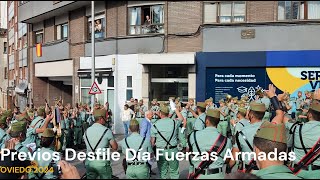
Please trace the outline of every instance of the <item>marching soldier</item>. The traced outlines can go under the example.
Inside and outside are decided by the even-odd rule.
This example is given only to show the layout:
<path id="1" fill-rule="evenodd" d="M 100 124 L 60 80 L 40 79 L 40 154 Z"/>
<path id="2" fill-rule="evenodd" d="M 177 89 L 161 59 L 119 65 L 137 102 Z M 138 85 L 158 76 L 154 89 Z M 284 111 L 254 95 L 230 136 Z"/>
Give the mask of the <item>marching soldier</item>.
<path id="1" fill-rule="evenodd" d="M 2 147 L 9 138 L 10 140 L 10 137 L 6 132 L 8 126 L 7 125 L 7 117 L 4 113 L 0 118 L 0 149 L 2 149 Z"/>
<path id="2" fill-rule="evenodd" d="M 132 134 L 123 140 L 122 139 L 121 145 L 122 149 L 122 153 L 127 155 L 129 157 L 126 161 L 127 164 L 126 175 L 128 179 L 149 179 L 150 175 L 149 176 L 149 171 L 148 162 L 143 160 L 141 154 L 144 153 L 148 152 L 150 157 L 151 157 L 152 149 L 151 144 L 149 140 L 146 140 L 146 137 L 141 137 L 138 131 L 139 131 L 139 122 L 134 119 L 130 121 L 130 125 L 129 128 L 132 133 Z M 131 151 L 134 149 L 135 153 Z M 133 159 L 135 160 L 130 160 L 134 158 L 132 157 L 137 157 Z M 139 152 L 139 154 L 136 153 Z"/>
<path id="3" fill-rule="evenodd" d="M 192 131 L 193 126 L 195 119 L 195 118 L 191 112 L 190 113 L 189 108 L 193 110 L 194 111 L 196 111 L 196 107 L 197 108 L 194 103 L 194 99 L 192 98 L 190 98 L 188 102 L 189 105 L 188 105 L 186 109 L 187 109 L 188 114 L 187 121 L 187 132 L 189 135 Z"/>
<path id="4" fill-rule="evenodd" d="M 206 111 L 209 109 L 216 109 L 217 108 L 215 104 L 213 103 L 213 99 L 211 96 L 209 99 L 205 100 L 206 106 Z"/>
<path id="5" fill-rule="evenodd" d="M 224 165 L 224 161 L 223 158 L 226 152 L 226 150 L 231 148 L 231 143 L 229 139 L 223 136 L 218 132 L 217 127 L 219 123 L 220 119 L 220 111 L 216 110 L 208 109 L 205 120 L 206 128 L 200 131 L 193 131 L 189 137 L 189 150 L 192 152 L 199 152 L 200 154 L 204 152 L 210 152 L 215 145 L 216 149 L 220 149 L 221 147 L 221 152 L 217 156 L 218 159 L 210 163 L 207 168 L 204 169 L 199 167 L 201 163 L 201 158 L 195 161 L 191 159 L 190 162 L 190 167 L 191 175 L 193 175 L 200 170 L 200 174 L 193 178 L 198 179 L 224 179 L 224 174 L 222 169 Z M 219 146 L 216 142 L 220 142 Z"/>
<path id="6" fill-rule="evenodd" d="M 320 100 L 320 89 L 317 89 L 314 95 L 315 100 L 312 103 L 307 113 L 308 122 L 304 123 L 297 124 L 297 123 L 288 122 L 288 118 L 285 118 L 284 122 L 287 130 L 291 133 L 293 137 L 292 148 L 297 158 L 294 160 L 293 167 L 296 167 L 299 162 L 310 150 L 316 143 L 320 137 L 320 121 L 319 123 L 320 115 L 320 104 L 318 100 Z M 302 177 L 300 178 L 307 179 L 317 177 L 320 173 L 320 160 L 319 158 L 308 166 L 303 168 L 297 176 Z"/>
<path id="7" fill-rule="evenodd" d="M 307 91 L 306 90 L 305 95 L 306 97 L 303 103 L 302 110 L 302 116 L 306 116 L 312 101 L 311 92 Z M 301 119 L 304 123 L 308 121 L 308 119 L 303 117 Z"/>
<path id="8" fill-rule="evenodd" d="M 78 112 L 75 110 L 73 110 L 73 114 L 72 114 L 71 118 L 73 121 L 73 133 L 74 131 L 73 135 L 75 136 L 73 138 L 74 142 L 73 140 L 74 149 L 80 149 L 82 132 L 82 121 L 80 117 L 79 116 Z"/>
<path id="9" fill-rule="evenodd" d="M 237 132 L 242 131 L 243 128 L 249 125 L 250 125 L 250 121 L 246 119 L 245 120 L 246 113 L 246 109 L 244 108 L 239 108 L 238 110 L 237 117 L 238 121 L 235 124 L 234 130 L 234 134 L 232 135 L 236 135 Z"/>
<path id="10" fill-rule="evenodd" d="M 23 152 L 28 153 L 33 152 L 23 144 L 23 142 L 26 138 L 26 127 L 27 123 L 24 121 L 20 121 L 13 124 L 12 125 L 9 133 L 11 138 L 9 141 L 14 140 L 12 141 L 16 141 L 15 150 L 19 152 Z"/>
<path id="11" fill-rule="evenodd" d="M 228 105 L 229 110 L 229 114 L 230 118 L 228 118 L 229 126 L 230 128 L 228 128 L 229 131 L 229 129 L 231 130 L 231 135 L 235 134 L 234 133 L 234 127 L 231 121 L 232 120 L 236 120 L 237 118 L 238 109 L 239 107 L 237 103 L 238 99 L 238 97 L 233 97 L 231 100 L 229 107 Z"/>
<path id="12" fill-rule="evenodd" d="M 268 158 L 265 160 L 261 160 L 260 161 L 258 157 L 256 162 L 257 166 L 260 170 L 252 172 L 257 176 L 262 179 L 301 179 L 291 173 L 292 172 L 288 167 L 284 165 L 284 162 L 278 159 L 280 153 L 285 153 L 287 148 L 286 142 L 287 142 L 285 129 L 284 124 L 278 124 L 280 125 L 275 124 L 265 121 L 260 127 L 255 135 L 253 140 L 253 144 L 255 148 L 255 153 L 258 155 L 261 151 L 267 154 L 271 152 L 277 151 L 276 155 L 277 160 L 269 160 Z"/>
<path id="13" fill-rule="evenodd" d="M 68 112 L 66 111 L 64 111 L 63 114 L 63 118 L 60 123 L 62 134 L 61 138 L 62 146 L 62 153 L 64 156 L 64 152 L 68 146 L 69 148 L 71 143 L 71 138 L 70 134 L 71 136 L 70 130 L 71 132 L 71 124 L 70 120 L 68 116 Z"/>
<path id="14" fill-rule="evenodd" d="M 193 131 L 196 131 L 205 129 L 206 125 L 205 122 L 206 112 L 205 114 L 206 108 L 206 104 L 203 102 L 197 102 L 197 113 L 194 111 L 189 107 L 189 110 L 193 115 L 196 119 L 193 126 Z"/>
<path id="15" fill-rule="evenodd" d="M 300 122 L 302 122 L 302 119 L 298 117 L 301 115 L 302 115 L 303 110 L 303 106 L 304 98 L 302 96 L 302 92 L 300 91 L 298 91 L 298 96 L 295 102 L 296 104 L 296 120 Z"/>
<path id="16" fill-rule="evenodd" d="M 253 152 L 253 138 L 256 132 L 259 128 L 261 126 L 263 117 L 266 110 L 264 104 L 260 103 L 252 102 L 250 105 L 249 115 L 250 125 L 246 126 L 240 131 L 237 133 L 235 138 L 236 142 L 233 147 L 232 152 L 234 154 L 237 152 Z M 246 159 L 240 159 L 239 166 L 239 171 L 243 171 L 249 167 L 248 164 L 249 166 L 250 159 L 244 158 Z M 229 165 L 229 167 L 233 167 L 236 161 L 230 160 Z"/>
<path id="17" fill-rule="evenodd" d="M 219 109 L 220 113 L 220 123 L 219 123 L 217 128 L 220 133 L 224 136 L 227 136 L 228 124 L 229 126 L 228 119 L 229 109 L 226 105 L 225 101 L 222 99 L 219 101 L 220 105 Z"/>
<path id="18" fill-rule="evenodd" d="M 174 120 L 168 117 L 169 113 L 169 108 L 166 106 L 161 106 L 159 113 L 161 119 L 154 123 L 151 129 L 151 142 L 152 146 L 156 147 L 156 149 L 161 149 L 163 155 L 159 155 L 159 159 L 157 163 L 160 174 L 160 179 L 167 179 L 168 174 L 171 179 L 179 179 L 179 161 L 175 158 L 173 158 L 178 151 L 177 144 L 178 144 L 177 140 L 178 138 L 179 128 L 181 121 L 179 121 L 184 119 L 178 110 L 179 109 L 175 109 L 175 111 L 179 119 L 180 120 Z M 166 157 L 167 157 L 174 160 L 167 161 Z"/>
<path id="19" fill-rule="evenodd" d="M 265 105 L 266 109 L 265 116 L 264 114 L 263 120 L 266 121 L 270 121 L 271 116 L 270 111 L 270 107 L 271 103 L 269 98 L 267 96 L 265 92 L 263 92 L 261 88 L 257 90 L 256 95 L 260 96 L 259 97 L 257 101 L 256 99 L 256 102 L 261 103 L 263 103 Z"/>
<path id="20" fill-rule="evenodd" d="M 109 148 L 110 145 L 113 150 L 118 150 L 118 145 L 114 138 L 114 137 L 111 130 L 105 126 L 107 122 L 106 115 L 106 110 L 104 109 L 94 109 L 93 114 L 95 119 L 95 123 L 87 129 L 88 130 L 84 133 L 83 137 L 85 141 L 87 153 L 92 152 L 96 152 L 97 150 L 98 149 Z M 100 176 L 100 179 L 111 179 L 112 175 L 112 173 L 111 162 L 107 160 L 103 160 L 103 156 L 102 158 L 101 156 L 99 160 L 93 160 L 91 161 L 87 160 L 85 161 L 86 173 L 87 179 L 95 179 Z"/>
<path id="21" fill-rule="evenodd" d="M 157 99 L 153 99 L 151 106 L 151 111 L 154 113 L 153 118 L 151 121 L 153 123 L 155 123 L 159 118 L 158 113 L 160 109 L 160 107 L 158 105 Z"/>
<path id="22" fill-rule="evenodd" d="M 35 151 L 35 162 L 38 167 L 48 168 L 48 172 L 34 172 L 29 175 L 29 178 L 42 179 L 56 179 L 59 177 L 49 170 L 55 165 L 57 165 L 58 161 L 60 160 L 60 156 L 59 153 L 54 151 L 54 148 L 53 143 L 55 139 L 55 135 L 54 131 L 50 128 L 47 128 L 42 134 L 41 140 L 40 145 L 41 143 L 41 148 L 39 152 L 39 150 Z M 41 157 L 45 155 L 43 154 L 48 154 L 50 159 L 45 159 Z M 56 155 L 53 154 L 58 154 L 59 159 L 55 161 L 53 159 Z"/>

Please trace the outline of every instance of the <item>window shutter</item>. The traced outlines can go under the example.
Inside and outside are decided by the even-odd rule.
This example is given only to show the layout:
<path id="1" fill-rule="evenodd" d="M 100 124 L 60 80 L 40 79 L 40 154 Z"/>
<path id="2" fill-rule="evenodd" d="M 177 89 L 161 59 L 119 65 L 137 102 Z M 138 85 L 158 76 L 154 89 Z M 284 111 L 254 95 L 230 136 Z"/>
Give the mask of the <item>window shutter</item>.
<path id="1" fill-rule="evenodd" d="M 217 4 L 215 3 L 205 3 L 204 6 L 204 23 L 213 23 L 217 22 Z"/>

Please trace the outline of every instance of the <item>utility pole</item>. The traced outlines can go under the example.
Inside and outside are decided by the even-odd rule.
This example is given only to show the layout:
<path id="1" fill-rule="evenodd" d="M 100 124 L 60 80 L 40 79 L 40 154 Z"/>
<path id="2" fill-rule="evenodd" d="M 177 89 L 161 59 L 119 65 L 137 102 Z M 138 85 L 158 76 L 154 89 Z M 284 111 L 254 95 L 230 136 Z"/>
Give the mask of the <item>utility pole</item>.
<path id="1" fill-rule="evenodd" d="M 92 47 L 91 51 L 92 59 L 92 67 L 91 76 L 92 84 L 94 84 L 95 80 L 95 32 L 94 34 L 95 30 L 94 31 L 95 27 L 94 21 L 95 19 L 94 9 L 95 9 L 94 5 L 94 1 L 91 1 L 91 43 Z M 95 94 L 92 94 L 91 97 L 91 107 L 93 111 L 95 100 Z"/>

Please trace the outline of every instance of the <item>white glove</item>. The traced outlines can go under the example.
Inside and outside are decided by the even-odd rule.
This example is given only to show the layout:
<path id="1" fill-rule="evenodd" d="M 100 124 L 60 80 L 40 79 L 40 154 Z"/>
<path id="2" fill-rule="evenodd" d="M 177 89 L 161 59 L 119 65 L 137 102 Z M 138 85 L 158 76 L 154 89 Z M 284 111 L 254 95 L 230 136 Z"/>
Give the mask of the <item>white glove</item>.
<path id="1" fill-rule="evenodd" d="M 29 143 L 31 144 L 27 144 L 26 147 L 31 149 L 33 153 L 36 149 L 36 144 L 34 143 Z"/>
<path id="2" fill-rule="evenodd" d="M 170 107 L 174 112 L 176 109 L 176 104 L 171 100 L 173 99 L 168 100 L 170 101 Z"/>
<path id="3" fill-rule="evenodd" d="M 184 132 L 186 128 L 184 127 L 181 128 L 181 133 L 185 133 Z"/>
<path id="4" fill-rule="evenodd" d="M 55 126 L 52 130 L 54 131 L 54 134 L 57 130 L 57 129 Z"/>

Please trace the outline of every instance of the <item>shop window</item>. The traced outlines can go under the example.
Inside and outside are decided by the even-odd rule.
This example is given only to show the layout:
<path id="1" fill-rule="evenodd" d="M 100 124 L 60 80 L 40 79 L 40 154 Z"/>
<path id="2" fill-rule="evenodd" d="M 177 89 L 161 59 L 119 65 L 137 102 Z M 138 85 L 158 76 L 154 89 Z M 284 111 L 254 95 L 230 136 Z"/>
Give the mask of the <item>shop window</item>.
<path id="1" fill-rule="evenodd" d="M 232 1 L 228 2 L 205 2 L 204 5 L 204 23 L 230 23 L 241 22 L 245 22 L 246 12 L 246 5 L 245 1 Z"/>
<path id="2" fill-rule="evenodd" d="M 132 76 L 127 76 L 127 87 L 132 87 Z"/>
<path id="3" fill-rule="evenodd" d="M 105 38 L 105 31 L 106 27 L 105 14 L 100 14 L 102 15 L 96 15 L 94 20 L 95 26 L 94 31 L 94 35 L 96 39 L 101 38 Z M 90 16 L 88 19 L 88 38 L 90 41 L 91 37 L 91 32 L 92 28 L 91 26 L 92 20 Z"/>
<path id="4" fill-rule="evenodd" d="M 128 15 L 129 21 L 128 19 L 129 25 L 129 35 L 145 34 L 164 33 L 164 6 L 162 5 L 153 5 L 151 6 L 131 7 L 128 10 Z"/>
<path id="5" fill-rule="evenodd" d="M 110 76 L 109 78 L 108 76 L 108 87 L 114 87 L 114 76 Z"/>

